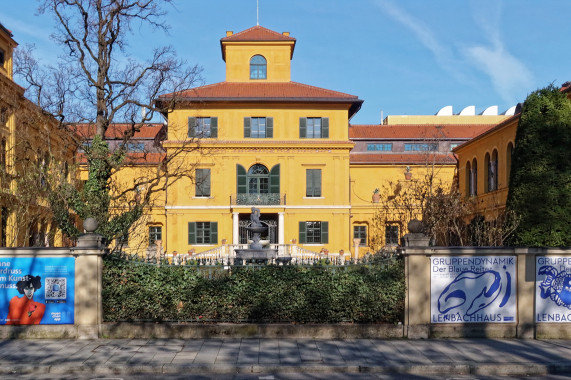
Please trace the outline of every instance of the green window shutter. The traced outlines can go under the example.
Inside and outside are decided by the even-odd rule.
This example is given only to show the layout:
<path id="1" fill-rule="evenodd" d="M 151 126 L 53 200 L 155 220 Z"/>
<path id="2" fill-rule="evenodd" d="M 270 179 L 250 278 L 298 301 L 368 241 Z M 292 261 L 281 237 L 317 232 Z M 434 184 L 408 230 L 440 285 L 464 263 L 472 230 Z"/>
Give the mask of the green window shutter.
<path id="1" fill-rule="evenodd" d="M 196 244 L 196 223 L 194 222 L 189 222 L 188 225 L 188 243 L 189 245 Z"/>
<path id="2" fill-rule="evenodd" d="M 329 118 L 327 117 L 323 118 L 322 118 L 321 122 L 322 124 L 321 138 L 329 138 Z"/>
<path id="3" fill-rule="evenodd" d="M 280 165 L 278 164 L 273 167 L 272 168 L 270 172 L 270 193 L 280 193 Z"/>
<path id="4" fill-rule="evenodd" d="M 217 222 L 210 222 L 210 244 L 218 244 L 218 237 Z"/>
<path id="5" fill-rule="evenodd" d="M 239 164 L 236 165 L 237 177 L 237 193 L 240 194 L 246 194 L 247 192 L 247 174 L 245 168 Z"/>
<path id="6" fill-rule="evenodd" d="M 211 130 L 211 138 L 217 138 L 218 136 L 218 128 L 217 117 L 211 117 L 211 122 L 210 126 Z"/>
<path id="7" fill-rule="evenodd" d="M 266 120 L 266 138 L 273 138 L 273 117 L 267 117 Z"/>
<path id="8" fill-rule="evenodd" d="M 304 221 L 300 222 L 299 223 L 299 243 L 302 244 L 306 243 L 306 222 L 302 222 Z"/>
<path id="9" fill-rule="evenodd" d="M 317 197 L 321 197 L 321 188 L 322 176 L 321 169 L 318 169 L 314 171 L 313 181 L 314 196 Z"/>
<path id="10" fill-rule="evenodd" d="M 313 194 L 313 179 L 312 170 L 310 169 L 306 169 L 306 195 L 307 197 L 311 197 Z"/>
<path id="11" fill-rule="evenodd" d="M 249 117 L 244 117 L 244 138 L 248 138 L 251 137 L 251 118 Z"/>
<path id="12" fill-rule="evenodd" d="M 321 222 L 321 243 L 324 244 L 328 244 L 328 222 Z"/>
<path id="13" fill-rule="evenodd" d="M 196 137 L 196 118 L 194 117 L 189 117 L 188 120 L 188 137 Z"/>
<path id="14" fill-rule="evenodd" d="M 306 138 L 307 128 L 307 118 L 303 117 L 300 117 L 299 122 L 299 137 L 302 138 Z"/>

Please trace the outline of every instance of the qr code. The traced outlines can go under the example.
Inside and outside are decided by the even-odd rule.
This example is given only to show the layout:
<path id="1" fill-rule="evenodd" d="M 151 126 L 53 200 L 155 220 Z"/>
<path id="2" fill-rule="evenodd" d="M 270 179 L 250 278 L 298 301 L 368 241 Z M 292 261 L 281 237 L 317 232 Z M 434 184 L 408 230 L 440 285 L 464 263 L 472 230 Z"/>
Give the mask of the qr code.
<path id="1" fill-rule="evenodd" d="M 66 299 L 67 293 L 67 278 L 45 278 L 45 300 L 53 300 Z"/>

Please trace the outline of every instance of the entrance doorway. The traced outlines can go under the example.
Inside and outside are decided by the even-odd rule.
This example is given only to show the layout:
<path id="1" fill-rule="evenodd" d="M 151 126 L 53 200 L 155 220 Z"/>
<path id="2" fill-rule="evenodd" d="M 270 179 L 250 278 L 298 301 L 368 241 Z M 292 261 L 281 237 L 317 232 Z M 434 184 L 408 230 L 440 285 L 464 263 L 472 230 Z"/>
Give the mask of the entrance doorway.
<path id="1" fill-rule="evenodd" d="M 261 239 L 264 240 L 269 240 L 271 244 L 278 244 L 278 214 L 263 214 L 263 212 L 260 216 L 260 220 L 263 224 L 268 226 L 268 230 L 266 234 L 262 234 Z M 246 214 L 239 214 L 239 240 L 240 244 L 247 244 L 248 240 L 252 240 L 252 233 L 246 229 L 250 224 L 250 213 Z"/>

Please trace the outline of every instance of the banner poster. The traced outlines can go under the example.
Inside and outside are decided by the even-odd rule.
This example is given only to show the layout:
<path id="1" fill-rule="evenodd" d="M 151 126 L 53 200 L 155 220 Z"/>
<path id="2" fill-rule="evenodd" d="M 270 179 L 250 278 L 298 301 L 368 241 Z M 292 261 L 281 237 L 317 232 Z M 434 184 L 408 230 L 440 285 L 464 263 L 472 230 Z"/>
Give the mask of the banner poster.
<path id="1" fill-rule="evenodd" d="M 535 296 L 536 302 L 536 322 L 557 323 L 571 322 L 571 256 L 536 256 L 536 292 Z"/>
<path id="2" fill-rule="evenodd" d="M 431 259 L 431 323 L 514 323 L 516 314 L 516 256 L 449 256 L 439 257 L 433 256 Z"/>
<path id="3" fill-rule="evenodd" d="M 0 325 L 65 324 L 74 324 L 74 295 L 75 273 L 75 259 L 71 257 L 19 257 L 15 258 L 0 258 Z"/>

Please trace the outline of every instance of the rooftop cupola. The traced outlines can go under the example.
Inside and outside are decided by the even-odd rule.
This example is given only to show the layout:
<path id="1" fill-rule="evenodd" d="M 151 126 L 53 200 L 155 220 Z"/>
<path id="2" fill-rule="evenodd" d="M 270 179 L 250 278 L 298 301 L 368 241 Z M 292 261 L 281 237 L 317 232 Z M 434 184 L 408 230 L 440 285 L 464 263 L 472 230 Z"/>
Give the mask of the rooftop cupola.
<path id="1" fill-rule="evenodd" d="M 227 32 L 225 37 L 220 40 L 223 59 L 226 63 L 226 82 L 246 82 L 255 81 L 278 82 L 289 82 L 291 78 L 291 61 L 295 47 L 296 39 L 289 36 L 289 32 L 279 33 L 260 26 L 255 26 L 239 33 Z"/>

